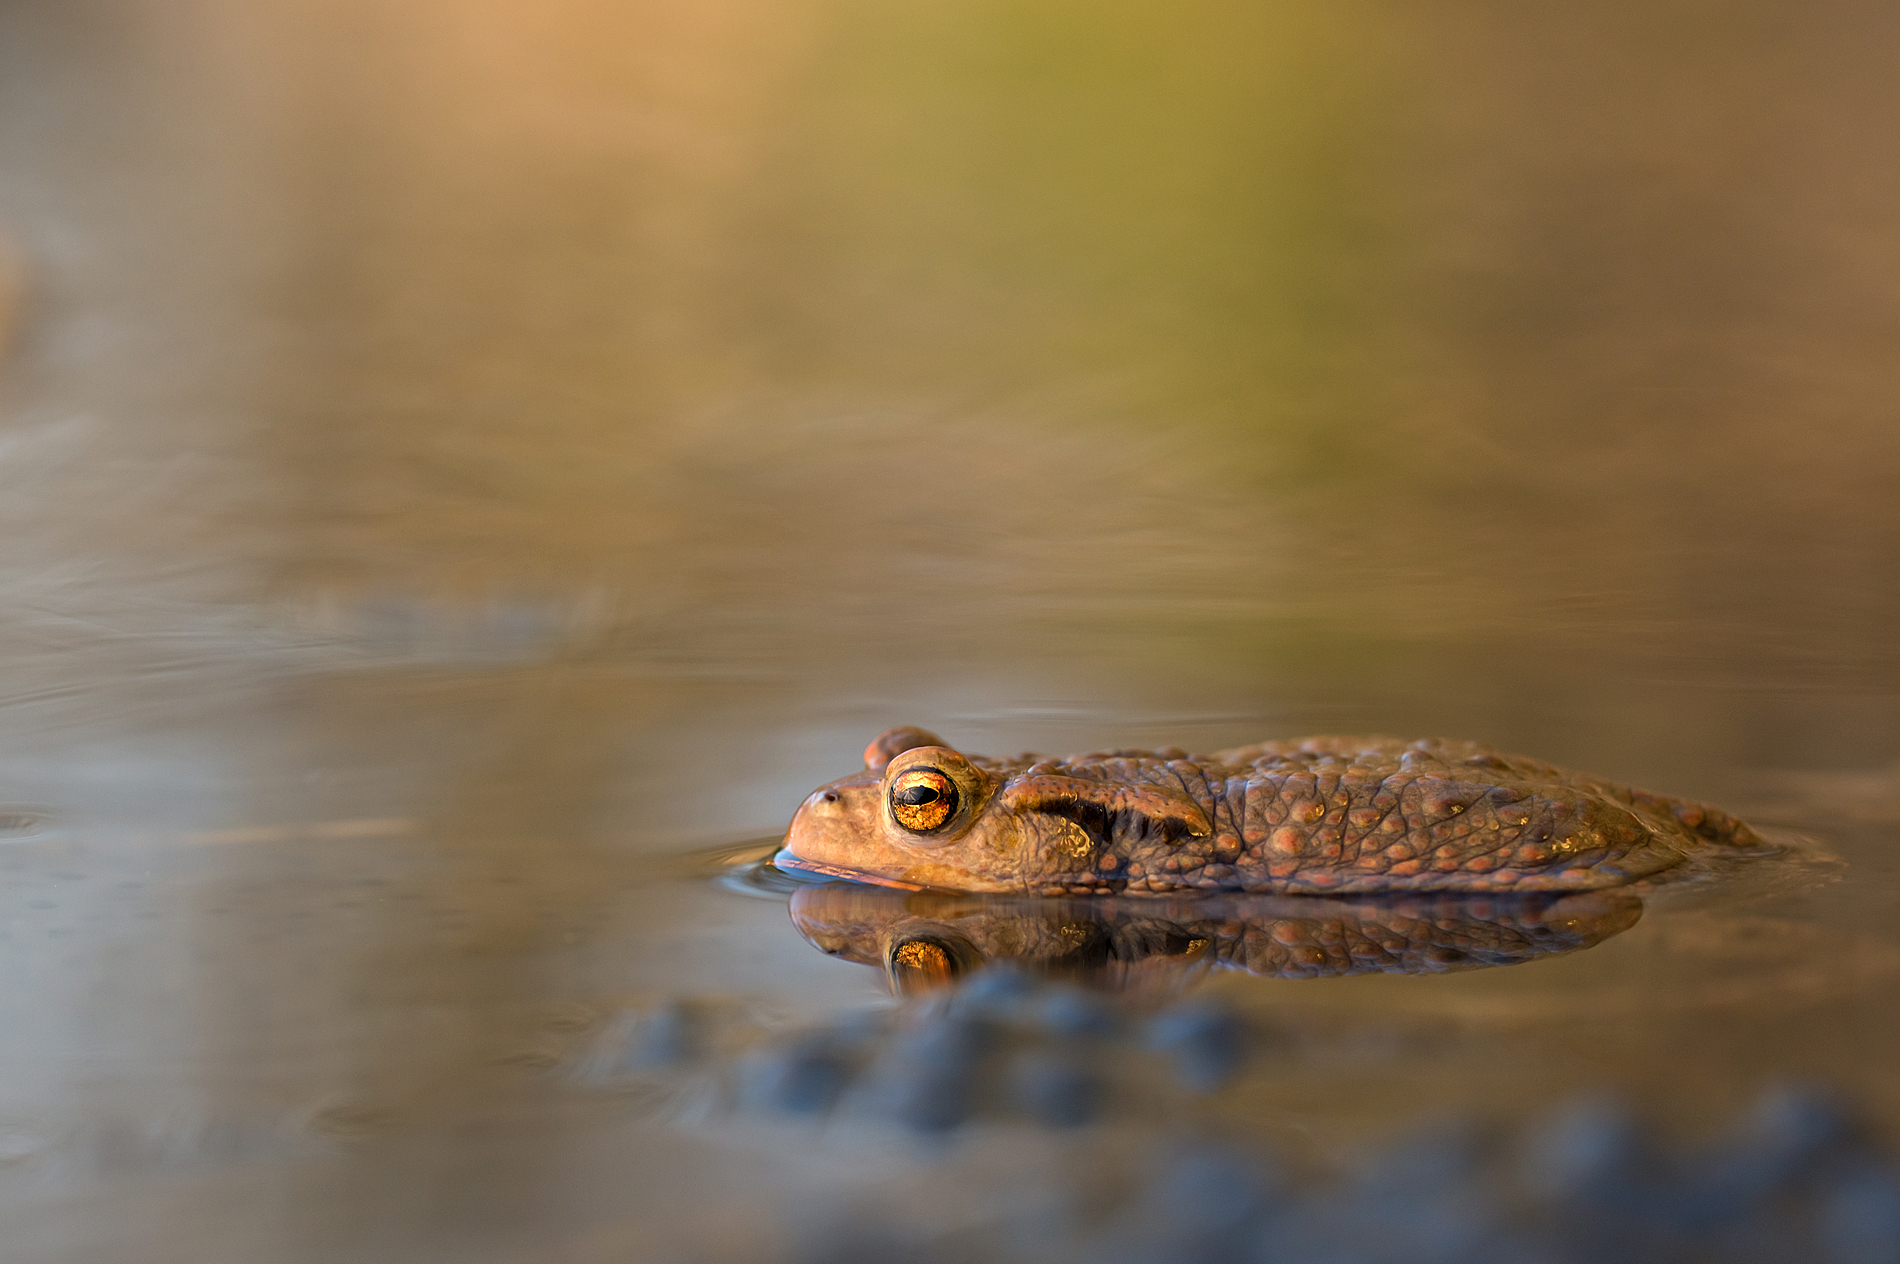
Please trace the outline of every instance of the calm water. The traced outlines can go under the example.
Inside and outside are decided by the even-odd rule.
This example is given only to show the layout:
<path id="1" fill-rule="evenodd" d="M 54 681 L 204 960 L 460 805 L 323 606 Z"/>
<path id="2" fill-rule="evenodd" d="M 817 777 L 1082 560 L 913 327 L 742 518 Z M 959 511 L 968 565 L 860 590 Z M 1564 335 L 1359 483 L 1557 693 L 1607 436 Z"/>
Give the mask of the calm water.
<path id="1" fill-rule="evenodd" d="M 1326 1159 L 1447 1116 L 1518 1126 L 1580 1092 L 1618 1093 L 1671 1133 L 1703 1137 L 1775 1082 L 1829 1085 L 1890 1144 L 1900 1139 L 1900 1083 L 1890 1073 L 1900 975 L 1900 512 L 1900 11 L 1873 3 L 1488 4 L 813 0 L 277 0 L 10 0 L 0 5 L 0 282 L 10 340 L 0 410 L 0 1255 L 29 1261 L 767 1259 L 813 1218 L 912 1208 L 923 1233 L 1032 1201 L 1049 1170 L 1091 1171 L 1188 1136 Z M 1074 1135 L 991 1121 L 927 1145 L 875 1121 L 771 1120 L 691 1087 L 756 1046 L 893 1007 L 881 972 L 813 950 L 778 893 L 711 876 L 900 722 L 987 753 L 1171 744 L 1199 750 L 1318 730 L 1468 737 L 1736 810 L 1794 851 L 1787 863 L 1650 898 L 1639 920 L 1506 969 L 1299 979 L 1166 961 L 1117 1005 L 1206 997 L 1282 1038 L 1214 1092 L 1185 1092 L 1131 1060 L 1103 1123 Z M 628 1078 L 599 1072 L 602 1049 L 669 1011 L 721 1033 L 679 1068 Z"/>

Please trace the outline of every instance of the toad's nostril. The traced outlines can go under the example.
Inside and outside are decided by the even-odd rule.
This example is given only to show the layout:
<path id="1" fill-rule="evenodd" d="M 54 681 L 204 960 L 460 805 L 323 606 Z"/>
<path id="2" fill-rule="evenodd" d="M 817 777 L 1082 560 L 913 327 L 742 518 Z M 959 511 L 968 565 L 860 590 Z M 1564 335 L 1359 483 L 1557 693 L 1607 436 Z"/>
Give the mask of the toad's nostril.
<path id="1" fill-rule="evenodd" d="M 823 793 L 821 801 L 827 803 L 835 803 L 839 800 L 839 796 L 835 792 L 827 791 Z"/>

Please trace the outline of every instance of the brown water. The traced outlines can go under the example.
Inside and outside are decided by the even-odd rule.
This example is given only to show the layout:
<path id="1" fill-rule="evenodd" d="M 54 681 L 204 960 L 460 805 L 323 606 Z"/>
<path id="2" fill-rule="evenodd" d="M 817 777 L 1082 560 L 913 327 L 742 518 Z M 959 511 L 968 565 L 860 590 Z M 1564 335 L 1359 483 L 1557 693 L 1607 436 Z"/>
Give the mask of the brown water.
<path id="1" fill-rule="evenodd" d="M 881 1132 L 704 1118 L 561 1071 L 620 1013 L 678 996 L 769 1032 L 888 1002 L 878 972 L 813 952 L 776 899 L 719 886 L 689 853 L 768 837 L 882 727 L 921 723 L 978 752 L 1173 744 L 1197 750 L 1316 730 L 1466 736 L 1740 812 L 1802 856 L 1766 876 L 1678 890 L 1601 944 L 1502 970 L 1302 980 L 1213 973 L 1200 987 L 1302 1039 L 1212 1097 L 1157 1098 L 1103 1137 L 1197 1128 L 1332 1151 L 1444 1112 L 1523 1120 L 1582 1088 L 1618 1090 L 1685 1134 L 1714 1127 L 1772 1081 L 1830 1084 L 1894 1139 L 1900 800 L 1900 74 L 1900 12 L 1874 3 L 1490 4 L 802 0 L 12 1 L 0 6 L 0 203 L 10 355 L 0 387 L 0 1189 L 9 1258 L 38 1261 L 757 1259 L 823 1197 L 979 1210 L 1077 1145 L 1003 1131 L 925 1155 Z"/>

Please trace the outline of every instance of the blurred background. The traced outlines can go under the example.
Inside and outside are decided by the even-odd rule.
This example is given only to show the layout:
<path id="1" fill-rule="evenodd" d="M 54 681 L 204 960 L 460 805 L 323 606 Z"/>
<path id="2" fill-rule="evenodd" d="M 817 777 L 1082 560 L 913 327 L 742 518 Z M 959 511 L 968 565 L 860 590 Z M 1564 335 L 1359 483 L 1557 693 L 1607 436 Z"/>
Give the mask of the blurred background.
<path id="1" fill-rule="evenodd" d="M 0 0 L 0 1125 L 0 1198 L 20 1260 L 758 1258 L 801 1189 L 890 1179 L 888 1141 L 844 1138 L 820 1161 L 766 1128 L 689 1129 L 639 1094 L 589 1098 L 552 1072 L 616 1008 L 663 994 L 741 1005 L 767 1027 L 878 1001 L 877 975 L 810 951 L 776 903 L 716 888 L 682 855 L 769 837 L 880 728 L 915 722 L 984 753 L 1175 743 L 1194 750 L 1316 730 L 1468 737 L 1737 809 L 1832 856 L 1826 880 L 1684 901 L 1596 950 L 1519 969 L 1427 979 L 1222 982 L 1237 1006 L 1399 1033 L 1398 1062 L 1283 1067 L 1282 1088 L 1189 1107 L 1322 1150 L 1434 1106 L 1524 1117 L 1575 1085 L 1609 1084 L 1693 1130 L 1780 1076 L 1835 1084 L 1890 1129 L 1900 1096 L 1860 1051 L 1892 1034 L 1900 696 L 1900 10 L 1866 0 L 1556 4 L 865 0 Z M 1002 1145 L 991 1171 L 1041 1153 Z"/>

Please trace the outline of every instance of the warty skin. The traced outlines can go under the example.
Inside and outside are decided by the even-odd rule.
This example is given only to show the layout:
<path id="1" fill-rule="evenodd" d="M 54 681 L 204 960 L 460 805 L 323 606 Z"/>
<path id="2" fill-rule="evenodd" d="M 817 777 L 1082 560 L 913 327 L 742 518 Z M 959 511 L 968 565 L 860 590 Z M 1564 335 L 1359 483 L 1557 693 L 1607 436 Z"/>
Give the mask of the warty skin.
<path id="1" fill-rule="evenodd" d="M 1767 849 L 1750 828 L 1727 813 L 1457 740 L 1325 737 L 1264 742 L 1197 757 L 1176 749 L 1099 751 L 1056 759 L 1028 754 L 1004 760 L 959 753 L 925 730 L 904 726 L 879 735 L 865 750 L 865 769 L 815 790 L 798 809 L 777 860 L 782 867 L 912 889 L 1043 895 L 1169 895 L 1222 891 L 1283 894 L 1584 891 L 1619 886 L 1674 868 L 1697 854 Z"/>

